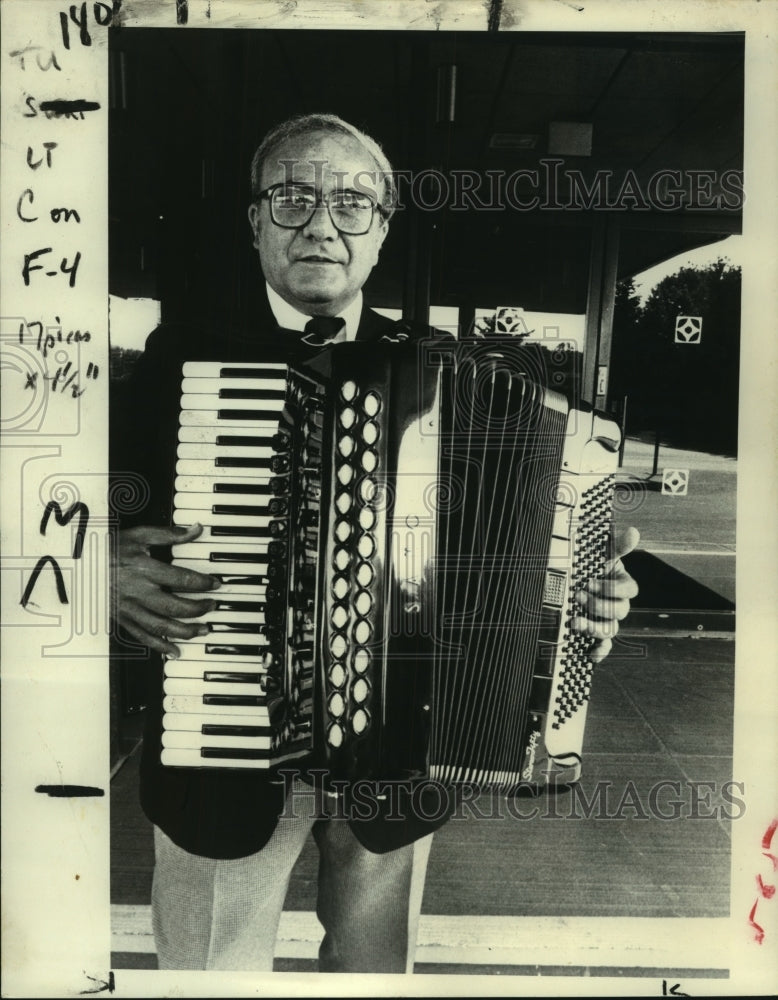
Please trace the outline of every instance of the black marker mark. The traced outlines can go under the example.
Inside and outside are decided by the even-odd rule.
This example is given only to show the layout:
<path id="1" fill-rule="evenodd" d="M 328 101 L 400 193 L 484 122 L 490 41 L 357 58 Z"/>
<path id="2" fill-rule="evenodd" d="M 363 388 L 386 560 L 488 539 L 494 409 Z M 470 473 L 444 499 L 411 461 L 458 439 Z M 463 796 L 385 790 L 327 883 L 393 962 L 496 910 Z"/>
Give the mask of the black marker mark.
<path id="1" fill-rule="evenodd" d="M 503 0 L 489 0 L 488 21 L 488 31 L 499 31 L 501 18 L 502 14 Z"/>
<path id="2" fill-rule="evenodd" d="M 42 265 L 32 264 L 32 261 L 38 257 L 51 252 L 53 248 L 41 248 L 29 254 L 24 254 L 24 263 L 22 271 L 23 280 L 27 287 L 30 283 L 30 272 L 43 269 Z"/>
<path id="3" fill-rule="evenodd" d="M 680 991 L 681 983 L 676 983 L 668 988 L 667 980 L 662 980 L 662 996 L 677 996 L 686 997 L 690 994 Z"/>
<path id="4" fill-rule="evenodd" d="M 43 147 L 46 151 L 46 162 L 49 169 L 52 165 L 52 160 L 51 151 L 58 146 L 56 142 L 44 142 Z M 27 154 L 27 161 L 28 165 L 31 169 L 36 170 L 40 166 L 43 161 L 43 157 L 34 162 L 32 161 L 33 151 L 32 147 L 28 147 Z"/>
<path id="5" fill-rule="evenodd" d="M 176 0 L 176 18 L 177 24 L 184 25 L 188 23 L 188 0 Z"/>
<path id="6" fill-rule="evenodd" d="M 53 208 L 49 213 L 51 219 L 54 223 L 58 223 L 62 220 L 68 222 L 72 219 L 74 219 L 76 223 L 80 223 L 80 216 L 77 210 L 65 207 Z"/>
<path id="7" fill-rule="evenodd" d="M 55 117 L 78 114 L 83 115 L 84 112 L 99 110 L 101 105 L 97 102 L 93 102 L 82 99 L 69 100 L 55 99 L 57 100 L 43 101 L 40 104 L 40 110 Z"/>
<path id="8" fill-rule="evenodd" d="M 22 607 L 26 607 L 28 603 L 40 573 L 47 563 L 50 563 L 54 572 L 58 598 L 61 604 L 68 604 L 69 602 L 65 585 L 61 570 L 56 560 L 51 556 L 46 555 L 40 558 L 36 564 L 25 588 L 20 602 Z"/>
<path id="9" fill-rule="evenodd" d="M 48 49 L 48 61 L 44 64 L 41 53 L 46 51 L 41 45 L 29 45 L 22 49 L 15 50 L 9 53 L 10 58 L 19 58 L 21 69 L 26 70 L 25 56 L 34 52 L 36 53 L 36 62 L 40 70 L 47 71 L 53 66 L 56 70 L 61 71 L 54 52 Z"/>
<path id="10" fill-rule="evenodd" d="M 23 203 L 26 199 L 32 206 L 34 199 L 34 195 L 32 189 L 26 189 L 18 198 L 16 210 L 17 217 L 22 221 L 28 223 L 38 221 L 38 216 L 27 216 L 23 214 Z"/>
<path id="11" fill-rule="evenodd" d="M 45 535 L 49 519 L 53 512 L 57 525 L 66 526 L 78 514 L 79 520 L 73 552 L 73 559 L 80 559 L 82 552 L 85 533 L 89 518 L 89 510 L 86 504 L 80 501 L 73 504 L 63 513 L 59 503 L 52 500 L 47 503 L 40 524 L 40 534 Z"/>
<path id="12" fill-rule="evenodd" d="M 34 788 L 37 793 L 45 794 L 51 797 L 60 797 L 64 798 L 79 797 L 103 797 L 105 793 L 103 789 L 98 787 L 77 785 L 60 784 L 58 785 L 39 785 Z"/>
<path id="13" fill-rule="evenodd" d="M 113 971 L 110 971 L 108 975 L 108 981 L 89 976 L 86 977 L 96 984 L 95 987 L 80 991 L 80 995 L 101 993 L 107 990 L 112 994 L 115 989 L 115 979 Z"/>
<path id="14" fill-rule="evenodd" d="M 70 6 L 69 11 L 70 20 L 79 28 L 79 39 L 82 45 L 91 46 L 92 40 L 88 30 L 88 21 L 87 2 L 82 2 L 79 10 L 75 4 Z M 109 25 L 121 5 L 121 0 L 118 3 L 114 0 L 113 6 L 107 3 L 99 1 L 92 4 L 92 16 L 98 25 L 104 27 Z M 65 49 L 70 49 L 70 34 L 67 13 L 63 11 L 59 13 L 62 38 Z"/>

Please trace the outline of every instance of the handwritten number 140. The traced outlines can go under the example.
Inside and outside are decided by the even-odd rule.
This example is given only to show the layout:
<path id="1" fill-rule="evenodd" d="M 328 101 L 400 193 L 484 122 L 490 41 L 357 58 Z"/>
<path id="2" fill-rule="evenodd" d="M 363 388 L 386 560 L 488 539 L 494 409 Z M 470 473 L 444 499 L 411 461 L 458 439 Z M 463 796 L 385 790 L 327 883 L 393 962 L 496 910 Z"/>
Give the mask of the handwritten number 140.
<path id="1" fill-rule="evenodd" d="M 65 49 L 70 49 L 70 21 L 79 29 L 79 38 L 81 45 L 90 46 L 92 41 L 88 28 L 89 19 L 86 2 L 82 2 L 79 9 L 77 4 L 70 5 L 69 12 L 61 11 L 60 16 L 61 33 Z M 96 24 L 103 27 L 108 26 L 121 5 L 121 0 L 113 4 L 98 2 L 91 4 L 93 18 Z"/>

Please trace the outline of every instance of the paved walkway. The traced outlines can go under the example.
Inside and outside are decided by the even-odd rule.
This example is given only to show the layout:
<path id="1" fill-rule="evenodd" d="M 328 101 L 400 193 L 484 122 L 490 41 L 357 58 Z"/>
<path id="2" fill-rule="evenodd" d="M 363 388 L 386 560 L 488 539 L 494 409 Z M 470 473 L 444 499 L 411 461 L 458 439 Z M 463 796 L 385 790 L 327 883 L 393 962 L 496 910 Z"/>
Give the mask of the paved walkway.
<path id="1" fill-rule="evenodd" d="M 651 969 L 655 975 L 722 975 L 716 951 L 729 909 L 729 822 L 722 789 L 731 776 L 734 642 L 721 639 L 658 638 L 624 640 L 596 674 L 584 756 L 584 778 L 575 796 L 505 803 L 485 797 L 436 834 L 429 867 L 416 972 L 439 971 L 590 975 Z M 114 968 L 155 968 L 148 907 L 153 860 L 151 829 L 137 806 L 137 756 L 133 754 L 112 782 L 112 901 L 114 905 Z M 312 971 L 320 930 L 314 916 L 317 856 L 312 842 L 307 845 L 293 873 L 277 955 L 276 969 Z M 700 806 L 699 782 L 714 782 L 713 796 Z M 674 935 L 668 936 L 667 918 L 673 918 Z"/>

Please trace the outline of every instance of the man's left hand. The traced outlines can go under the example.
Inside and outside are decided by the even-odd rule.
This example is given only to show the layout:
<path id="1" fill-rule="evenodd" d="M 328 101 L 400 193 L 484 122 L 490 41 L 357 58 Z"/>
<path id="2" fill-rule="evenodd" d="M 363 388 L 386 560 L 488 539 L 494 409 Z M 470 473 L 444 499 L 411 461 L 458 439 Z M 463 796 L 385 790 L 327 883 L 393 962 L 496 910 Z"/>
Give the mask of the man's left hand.
<path id="1" fill-rule="evenodd" d="M 573 620 L 572 627 L 575 631 L 595 637 L 597 641 L 590 651 L 590 658 L 594 663 L 603 660 L 611 650 L 613 639 L 619 630 L 619 622 L 626 617 L 630 609 L 630 601 L 638 595 L 638 585 L 625 569 L 621 560 L 639 544 L 640 536 L 636 528 L 630 527 L 618 533 L 613 541 L 611 558 L 606 562 L 602 576 L 589 580 L 585 587 L 576 592 L 575 599 L 585 613 Z"/>

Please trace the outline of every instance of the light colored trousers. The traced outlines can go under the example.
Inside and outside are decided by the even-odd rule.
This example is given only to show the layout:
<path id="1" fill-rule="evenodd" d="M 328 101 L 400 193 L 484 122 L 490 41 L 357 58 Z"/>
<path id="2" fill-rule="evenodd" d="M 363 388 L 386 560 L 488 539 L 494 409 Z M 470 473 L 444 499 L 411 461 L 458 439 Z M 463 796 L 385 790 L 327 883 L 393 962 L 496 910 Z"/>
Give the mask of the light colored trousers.
<path id="1" fill-rule="evenodd" d="M 412 972 L 425 876 L 432 834 L 409 846 L 383 854 L 373 854 L 361 846 L 344 819 L 283 815 L 267 846 L 253 856 L 232 860 L 215 860 L 192 855 L 175 845 L 160 829 L 155 828 L 155 868 L 152 893 L 152 917 L 159 969 L 187 969 L 272 971 L 276 937 L 291 872 L 311 830 L 319 850 L 317 915 L 325 931 L 319 954 L 320 972 Z"/>

